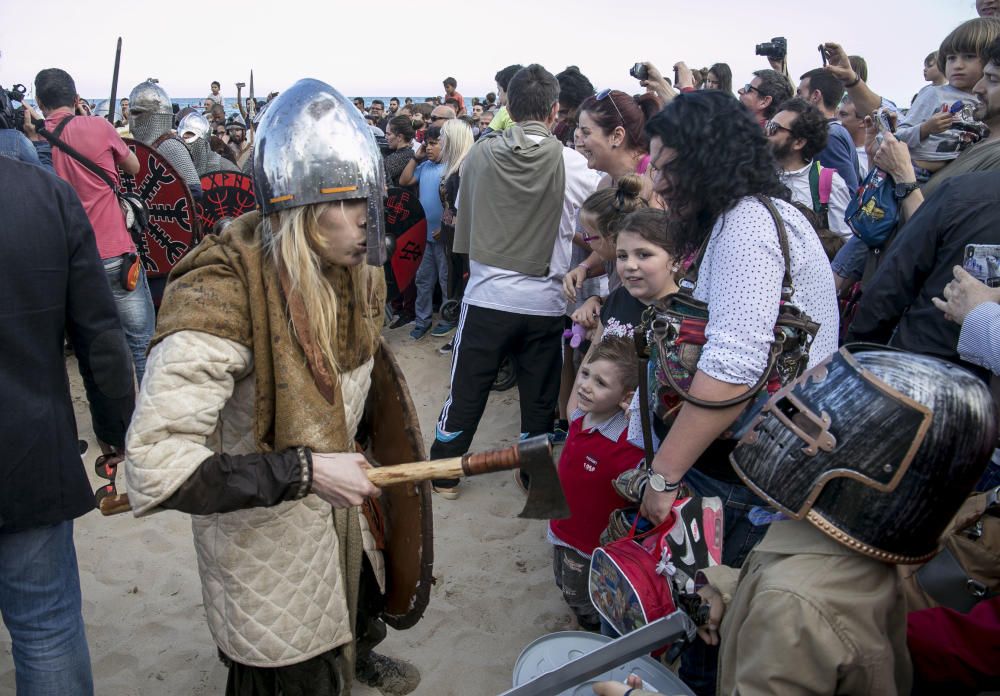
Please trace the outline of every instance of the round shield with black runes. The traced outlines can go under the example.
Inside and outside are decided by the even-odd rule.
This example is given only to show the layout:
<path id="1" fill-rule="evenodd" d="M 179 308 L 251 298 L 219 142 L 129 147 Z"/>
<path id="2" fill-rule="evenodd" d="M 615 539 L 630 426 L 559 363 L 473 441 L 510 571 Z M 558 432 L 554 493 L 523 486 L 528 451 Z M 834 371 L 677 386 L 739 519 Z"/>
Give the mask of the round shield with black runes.
<path id="1" fill-rule="evenodd" d="M 149 226 L 144 239 L 138 240 L 137 248 L 147 275 L 151 280 L 165 277 L 174 266 L 197 242 L 197 214 L 192 194 L 181 176 L 161 154 L 143 143 L 130 139 L 125 139 L 126 144 L 139 160 L 139 171 L 134 177 L 119 170 L 121 191 L 138 195 L 144 201 L 149 213 Z"/>
<path id="2" fill-rule="evenodd" d="M 388 188 L 388 195 L 385 208 L 385 218 L 387 242 L 391 249 L 387 266 L 391 273 L 387 273 L 388 296 L 390 300 L 398 294 L 405 292 L 413 283 L 426 245 L 427 235 L 427 226 L 424 211 L 415 192 L 399 187 Z"/>
<path id="3" fill-rule="evenodd" d="M 255 209 L 256 205 L 252 178 L 239 172 L 227 171 L 215 171 L 207 173 L 200 177 L 203 195 L 197 206 L 199 222 L 206 233 L 214 232 L 216 224 L 226 219 L 234 220 L 242 215 Z"/>

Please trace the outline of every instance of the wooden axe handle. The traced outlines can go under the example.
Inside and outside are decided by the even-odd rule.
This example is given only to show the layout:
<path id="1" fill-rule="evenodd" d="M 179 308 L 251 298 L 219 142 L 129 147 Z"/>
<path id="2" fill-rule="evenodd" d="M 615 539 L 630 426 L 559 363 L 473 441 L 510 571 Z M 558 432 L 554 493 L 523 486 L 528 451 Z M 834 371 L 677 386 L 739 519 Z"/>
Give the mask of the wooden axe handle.
<path id="1" fill-rule="evenodd" d="M 436 479 L 457 478 L 518 468 L 520 464 L 518 447 L 516 445 L 504 449 L 475 454 L 467 454 L 461 457 L 413 463 L 370 468 L 365 470 L 369 480 L 380 488 L 393 485 Z M 122 513 L 131 509 L 127 494 L 119 494 L 101 499 L 100 512 L 106 516 Z"/>
<path id="2" fill-rule="evenodd" d="M 107 516 L 123 513 L 131 510 L 130 502 L 126 493 L 106 497 L 101 500 L 99 507 L 101 514 Z"/>
<path id="3" fill-rule="evenodd" d="M 379 467 L 366 470 L 369 480 L 378 487 L 436 479 L 458 478 L 518 468 L 520 464 L 518 447 L 516 445 L 504 449 L 474 454 L 467 454 L 461 457 Z"/>

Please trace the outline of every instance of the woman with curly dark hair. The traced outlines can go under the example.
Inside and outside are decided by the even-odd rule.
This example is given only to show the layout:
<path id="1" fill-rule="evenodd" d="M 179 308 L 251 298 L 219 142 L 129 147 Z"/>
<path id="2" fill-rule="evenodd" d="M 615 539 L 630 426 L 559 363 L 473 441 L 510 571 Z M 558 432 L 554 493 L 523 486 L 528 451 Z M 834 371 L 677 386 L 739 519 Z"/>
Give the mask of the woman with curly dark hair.
<path id="1" fill-rule="evenodd" d="M 746 393 L 765 372 L 781 295 L 784 264 L 775 221 L 757 195 L 769 197 L 785 223 L 795 304 L 821 326 L 811 348 L 810 366 L 837 349 L 838 315 L 832 272 L 813 227 L 790 202 L 763 133 L 748 110 L 730 96 L 716 89 L 679 95 L 647 124 L 656 191 L 663 197 L 679 235 L 679 245 L 683 254 L 695 254 L 704 249 L 693 297 L 708 304 L 706 339 L 689 393 L 707 401 L 724 401 Z M 652 462 L 653 471 L 664 477 L 646 488 L 643 504 L 644 516 L 659 524 L 666 517 L 676 496 L 676 486 L 682 479 L 701 496 L 719 496 L 726 502 L 723 563 L 736 568 L 766 531 L 766 525 L 749 521 L 750 508 L 767 504 L 744 487 L 727 461 L 736 441 L 721 438 L 748 404 L 708 410 L 684 401 Z"/>

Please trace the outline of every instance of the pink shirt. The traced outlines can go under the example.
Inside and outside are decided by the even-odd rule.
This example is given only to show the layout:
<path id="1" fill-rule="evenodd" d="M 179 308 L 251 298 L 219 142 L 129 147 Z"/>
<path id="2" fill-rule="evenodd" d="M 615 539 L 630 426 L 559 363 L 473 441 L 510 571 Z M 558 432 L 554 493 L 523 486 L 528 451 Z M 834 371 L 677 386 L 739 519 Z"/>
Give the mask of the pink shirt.
<path id="1" fill-rule="evenodd" d="M 117 198 L 108 185 L 75 159 L 54 145 L 52 151 L 53 166 L 57 174 L 73 187 L 81 201 L 94 231 L 99 254 L 102 259 L 114 258 L 129 252 L 135 252 L 135 246 L 126 228 L 122 211 Z M 115 183 L 119 183 L 118 164 L 127 158 L 130 151 L 115 129 L 105 118 L 93 116 L 75 116 L 60 133 L 59 138 L 101 167 Z M 51 132 L 70 114 L 59 112 L 46 119 L 46 129 Z"/>

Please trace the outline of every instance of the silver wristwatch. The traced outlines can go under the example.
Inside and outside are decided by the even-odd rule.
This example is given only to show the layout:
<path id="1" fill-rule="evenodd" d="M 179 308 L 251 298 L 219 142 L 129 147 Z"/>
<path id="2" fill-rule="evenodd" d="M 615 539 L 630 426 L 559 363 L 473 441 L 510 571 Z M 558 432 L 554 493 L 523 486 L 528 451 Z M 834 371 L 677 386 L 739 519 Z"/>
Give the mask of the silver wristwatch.
<path id="1" fill-rule="evenodd" d="M 655 472 L 650 472 L 648 479 L 649 486 L 655 491 L 660 493 L 667 492 L 671 492 L 677 490 L 680 486 L 680 482 L 674 483 L 667 482 L 664 476 Z"/>

